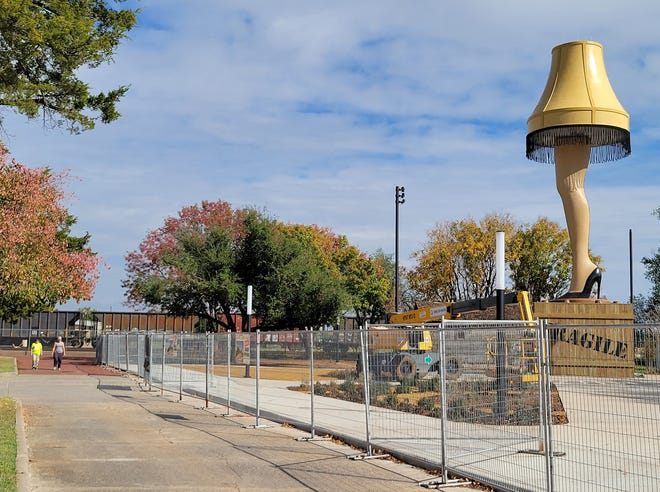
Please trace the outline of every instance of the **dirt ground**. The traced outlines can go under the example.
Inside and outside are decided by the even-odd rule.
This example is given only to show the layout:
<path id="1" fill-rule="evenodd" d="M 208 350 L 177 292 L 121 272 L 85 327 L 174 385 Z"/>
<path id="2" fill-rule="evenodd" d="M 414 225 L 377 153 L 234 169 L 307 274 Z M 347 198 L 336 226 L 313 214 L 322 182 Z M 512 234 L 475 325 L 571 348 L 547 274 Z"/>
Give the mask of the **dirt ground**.
<path id="1" fill-rule="evenodd" d="M 260 375 L 260 379 L 305 382 L 310 381 L 310 369 L 309 365 L 285 363 L 279 360 L 275 363 L 266 360 L 261 362 Z M 355 369 L 355 361 L 322 361 L 314 366 L 314 377 L 315 381 L 323 380 L 328 381 L 342 379 L 345 373 Z M 245 364 L 231 366 L 231 377 L 240 377 L 247 375 L 247 369 Z M 213 373 L 218 376 L 227 376 L 227 366 L 216 366 Z M 202 365 L 189 366 L 184 368 L 204 372 L 206 367 Z M 256 365 L 250 365 L 249 369 L 250 377 L 256 378 Z"/>

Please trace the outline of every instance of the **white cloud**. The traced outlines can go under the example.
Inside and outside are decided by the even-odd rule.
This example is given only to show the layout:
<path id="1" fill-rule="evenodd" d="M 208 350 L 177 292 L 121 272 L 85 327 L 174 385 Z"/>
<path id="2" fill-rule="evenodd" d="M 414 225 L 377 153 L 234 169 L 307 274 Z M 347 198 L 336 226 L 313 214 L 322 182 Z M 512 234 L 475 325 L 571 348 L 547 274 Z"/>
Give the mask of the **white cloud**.
<path id="1" fill-rule="evenodd" d="M 394 251 L 394 186 L 406 185 L 406 202 L 401 208 L 401 261 L 409 265 L 409 255 L 426 241 L 426 232 L 438 222 L 508 211 L 520 222 L 533 222 L 542 214 L 564 225 L 561 203 L 555 189 L 553 169 L 524 159 L 525 124 L 545 85 L 552 46 L 575 39 L 592 39 L 603 43 L 608 73 L 620 100 L 631 114 L 633 156 L 619 163 L 589 169 L 587 187 L 592 213 L 592 250 L 604 258 L 604 291 L 612 299 L 628 299 L 627 230 L 633 228 L 637 292 L 649 291 L 638 259 L 655 253 L 659 221 L 649 213 L 658 206 L 659 184 L 654 160 L 658 135 L 660 35 L 655 26 L 660 10 L 658 2 L 640 1 L 622 7 L 597 1 L 578 2 L 563 0 L 548 4 L 513 1 L 485 2 L 390 1 L 336 2 L 293 1 L 270 2 L 142 0 L 140 25 L 117 53 L 114 64 L 85 73 L 93 86 L 104 89 L 127 83 L 132 88 L 120 105 L 122 120 L 79 136 L 41 130 L 38 120 L 27 124 L 20 118 L 8 115 L 4 124 L 11 136 L 5 141 L 16 158 L 29 166 L 48 165 L 56 169 L 68 168 L 81 180 L 71 184 L 79 198 L 70 205 L 82 231 L 91 232 L 94 246 L 112 267 L 102 275 L 92 307 L 122 309 L 123 255 L 184 205 L 223 198 L 237 207 L 249 205 L 265 207 L 282 221 L 326 225 L 366 250 Z"/>

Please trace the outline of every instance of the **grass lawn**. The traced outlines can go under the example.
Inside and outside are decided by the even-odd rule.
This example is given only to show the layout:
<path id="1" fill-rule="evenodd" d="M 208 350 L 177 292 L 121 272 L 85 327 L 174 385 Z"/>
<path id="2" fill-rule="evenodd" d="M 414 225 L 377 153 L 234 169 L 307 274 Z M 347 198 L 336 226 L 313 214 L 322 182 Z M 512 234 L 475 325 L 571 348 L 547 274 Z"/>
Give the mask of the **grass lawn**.
<path id="1" fill-rule="evenodd" d="M 14 358 L 12 357 L 0 357 L 0 372 L 12 372 L 14 369 Z"/>
<path id="2" fill-rule="evenodd" d="M 17 491 L 16 470 L 16 453 L 17 451 L 15 425 L 16 412 L 15 401 L 7 397 L 0 397 L 0 490 L 7 491 Z"/>
<path id="3" fill-rule="evenodd" d="M 17 491 L 16 470 L 16 453 L 17 451 L 15 425 L 16 412 L 15 401 L 7 397 L 0 397 L 0 490 L 5 491 Z M 14 359 L 10 357 L 0 357 L 0 372 L 10 372 L 14 370 Z"/>

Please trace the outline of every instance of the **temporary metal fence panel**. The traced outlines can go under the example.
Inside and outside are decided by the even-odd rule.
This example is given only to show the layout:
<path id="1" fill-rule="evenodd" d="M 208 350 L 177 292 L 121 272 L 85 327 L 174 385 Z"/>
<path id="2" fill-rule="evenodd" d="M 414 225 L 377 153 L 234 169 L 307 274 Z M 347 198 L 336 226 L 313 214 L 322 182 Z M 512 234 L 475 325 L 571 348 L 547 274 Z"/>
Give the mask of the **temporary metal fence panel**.
<path id="1" fill-rule="evenodd" d="M 231 408 L 328 433 L 356 444 L 362 443 L 430 467 L 468 477 L 510 491 L 660 490 L 659 467 L 660 374 L 658 367 L 659 327 L 629 327 L 627 353 L 634 356 L 632 371 L 627 377 L 598 374 L 565 375 L 571 359 L 556 348 L 566 344 L 586 351 L 605 347 L 603 340 L 559 332 L 559 325 L 541 329 L 537 323 L 449 321 L 434 325 L 394 329 L 388 342 L 378 329 L 363 330 L 367 360 L 361 356 L 360 332 L 329 333 L 281 332 L 198 334 L 161 337 L 161 342 L 151 343 L 152 377 L 162 377 L 165 389 L 212 399 Z M 121 367 L 122 347 L 128 347 L 129 367 L 144 368 L 148 337 L 144 334 L 109 334 L 100 352 L 110 366 Z M 412 355 L 409 349 L 392 349 L 388 360 L 387 347 L 401 338 L 421 340 L 430 332 L 430 348 Z M 576 353 L 572 365 L 578 368 L 594 358 Z M 369 391 L 365 402 L 360 366 L 365 367 Z M 623 346 L 608 342 L 609 351 L 622 353 Z M 412 378 L 411 358 L 415 365 Z"/>
<path id="2" fill-rule="evenodd" d="M 163 365 L 164 361 L 165 341 L 165 333 L 149 333 L 149 353 L 144 355 L 149 356 L 149 363 L 148 368 L 151 380 L 151 384 L 155 385 L 162 390 L 163 386 L 163 377 L 164 369 Z"/>
<path id="3" fill-rule="evenodd" d="M 231 379 L 230 383 L 231 387 L 231 398 L 236 404 L 238 409 L 255 415 L 257 406 L 256 391 L 256 378 L 257 372 L 256 359 L 256 354 L 257 346 L 255 333 L 234 333 L 231 337 L 231 344 L 230 351 L 232 355 L 231 365 L 232 369 Z"/>
<path id="4" fill-rule="evenodd" d="M 183 352 L 183 362 L 184 370 L 181 376 L 184 383 L 198 383 L 205 386 L 206 381 L 206 377 L 208 354 L 208 344 L 207 335 L 205 334 L 193 334 L 189 336 L 182 336 L 180 342 L 180 348 Z M 196 386 L 201 389 L 204 386 Z"/>
<path id="5" fill-rule="evenodd" d="M 211 355 L 213 363 L 210 373 L 211 381 L 211 392 L 219 401 L 227 406 L 227 414 L 231 413 L 232 376 L 236 376 L 236 369 L 233 365 L 232 342 L 233 339 L 231 331 L 224 333 L 218 333 L 214 335 Z"/>
<path id="6" fill-rule="evenodd" d="M 281 332 L 260 332 L 259 352 L 261 371 L 261 377 L 265 380 L 273 380 L 290 381 L 294 383 L 305 383 L 309 381 L 309 356 L 311 349 L 309 335 L 304 331 L 283 331 Z M 253 357 L 256 364 L 256 350 Z"/>
<path id="7" fill-rule="evenodd" d="M 442 324 L 446 339 L 446 361 L 448 377 L 446 393 L 448 420 L 446 426 L 447 464 L 452 471 L 508 490 L 545 490 L 545 476 L 546 464 L 542 454 L 534 453 L 542 446 L 539 442 L 543 434 L 540 407 L 542 400 L 538 369 L 538 323 L 511 321 L 447 321 Z"/>
<path id="8" fill-rule="evenodd" d="M 365 417 L 366 433 L 369 443 L 368 453 L 385 449 L 389 452 L 414 456 L 428 464 L 437 466 L 441 453 L 440 426 L 433 416 L 434 409 L 439 408 L 439 368 L 438 361 L 442 359 L 438 335 L 439 325 L 410 327 L 386 325 L 374 327 L 368 326 L 362 337 L 366 364 L 360 364 L 360 370 L 366 371 L 363 381 L 365 397 L 369 404 Z M 419 350 L 417 346 L 425 346 L 426 350 Z"/>
<path id="9" fill-rule="evenodd" d="M 119 347 L 118 347 L 121 342 L 122 337 L 117 336 L 109 332 L 104 339 L 103 350 L 104 355 L 106 360 L 106 364 L 111 367 L 121 369 L 121 363 L 118 355 L 119 351 Z"/>
<path id="10" fill-rule="evenodd" d="M 164 386 L 172 385 L 178 383 L 181 375 L 180 372 L 181 348 L 181 340 L 186 335 L 179 333 L 158 333 L 156 336 L 161 338 L 162 342 L 159 346 L 159 352 L 161 360 L 161 366 L 160 370 L 162 378 L 162 382 Z"/>
<path id="11" fill-rule="evenodd" d="M 362 402 L 362 393 L 357 382 L 357 373 L 358 355 L 361 349 L 359 331 L 336 331 L 318 331 L 308 334 L 312 341 L 313 350 L 309 352 L 310 362 L 310 368 L 307 376 L 313 389 L 310 393 L 310 429 L 311 438 L 316 438 L 317 434 L 322 435 L 325 431 L 334 427 L 336 435 L 349 429 L 349 424 L 355 428 L 363 428 L 363 411 L 343 413 L 344 423 L 336 425 L 337 417 L 336 407 L 332 404 L 339 403 L 336 396 L 340 395 L 352 402 Z"/>
<path id="12" fill-rule="evenodd" d="M 116 367 L 113 365 L 108 363 L 108 347 L 109 343 L 111 343 L 109 338 L 107 334 L 104 334 L 99 340 L 99 342 L 96 348 L 96 362 L 111 367 Z"/>
<path id="13" fill-rule="evenodd" d="M 520 487 L 511 490 L 544 490 L 535 484 L 543 482 L 545 465 L 542 458 L 511 460 L 524 450 L 537 447 L 540 431 L 536 339 L 537 324 L 525 322 L 445 322 L 431 325 L 369 327 L 366 338 L 368 365 L 370 444 L 376 448 L 412 457 L 430 467 L 437 467 L 445 461 L 450 471 L 497 485 L 508 483 L 513 475 L 520 475 Z M 444 413 L 441 402 L 444 398 L 447 404 Z"/>
<path id="14" fill-rule="evenodd" d="M 112 359 L 115 366 L 123 370 L 130 371 L 129 358 L 129 352 L 130 348 L 127 343 L 129 337 L 125 334 L 117 334 L 117 336 L 112 336 L 113 342 L 109 351 L 112 355 Z"/>
<path id="15" fill-rule="evenodd" d="M 140 367 L 142 367 L 144 356 L 144 333 L 140 333 L 136 331 L 134 332 L 128 332 L 118 335 L 125 339 L 126 351 L 126 361 L 127 371 L 131 372 L 135 374 L 140 374 Z"/>
<path id="16" fill-rule="evenodd" d="M 660 385 L 660 376 L 656 362 L 657 348 L 660 344 L 660 330 L 657 326 L 643 325 L 617 326 L 563 325 L 548 325 L 548 334 L 551 346 L 550 355 L 553 414 L 562 416 L 559 422 L 555 421 L 552 429 L 553 449 L 562 455 L 554 459 L 554 479 L 557 490 L 586 490 L 653 491 L 660 490 Z"/>

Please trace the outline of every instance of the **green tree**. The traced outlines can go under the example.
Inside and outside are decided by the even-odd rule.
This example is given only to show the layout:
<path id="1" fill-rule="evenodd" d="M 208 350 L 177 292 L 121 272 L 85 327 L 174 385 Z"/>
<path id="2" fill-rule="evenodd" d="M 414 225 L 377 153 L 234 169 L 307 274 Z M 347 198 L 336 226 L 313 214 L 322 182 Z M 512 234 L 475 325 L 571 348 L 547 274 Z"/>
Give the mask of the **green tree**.
<path id="1" fill-rule="evenodd" d="M 242 285 L 235 271 L 234 246 L 230 232 L 214 224 L 202 233 L 183 231 L 176 238 L 178 245 L 176 249 L 168 251 L 164 256 L 164 261 L 178 273 L 174 278 L 168 278 L 161 293 L 160 302 L 169 312 L 179 315 L 196 314 L 205 321 L 206 331 L 216 332 L 218 324 L 223 324 L 227 328 L 235 330 L 234 319 L 231 315 L 233 306 L 239 304 L 243 293 Z"/>
<path id="2" fill-rule="evenodd" d="M 264 326 L 274 329 L 290 329 L 296 327 L 319 327 L 333 323 L 341 310 L 345 293 L 336 272 L 325 262 L 318 251 L 289 230 L 288 226 L 279 225 L 275 236 L 276 252 L 270 277 L 265 282 L 267 296 L 260 296 L 267 304 L 264 308 Z"/>
<path id="3" fill-rule="evenodd" d="M 138 249 L 126 255 L 128 277 L 123 283 L 130 304 L 157 307 L 177 315 L 199 315 L 209 330 L 215 330 L 218 325 L 236 331 L 234 313 L 241 312 L 243 321 L 247 319 L 246 293 L 248 284 L 253 286 L 253 308 L 262 328 L 285 329 L 320 326 L 335 321 L 342 306 L 344 291 L 337 269 L 312 242 L 313 234 L 303 234 L 307 226 L 288 226 L 277 222 L 262 212 L 252 209 L 233 211 L 227 202 L 203 202 L 201 206 L 185 207 L 177 217 L 167 219 L 162 227 L 149 233 Z"/>
<path id="4" fill-rule="evenodd" d="M 93 128 L 97 120 L 108 123 L 120 117 L 115 105 L 128 89 L 125 85 L 106 92 L 93 92 L 87 83 L 80 79 L 83 67 L 95 68 L 111 60 L 119 44 L 136 24 L 136 10 L 111 8 L 109 0 L 0 0 L 0 105 L 6 106 L 32 119 L 42 114 L 45 124 L 55 127 L 65 124 L 74 133 Z M 114 0 L 115 4 L 124 0 Z"/>
<path id="5" fill-rule="evenodd" d="M 348 302 L 354 311 L 358 325 L 363 327 L 365 322 L 369 320 L 373 322 L 385 319 L 387 307 L 392 297 L 392 278 L 388 270 L 389 266 L 387 259 L 383 254 L 376 254 L 369 256 L 349 244 L 345 237 L 339 237 L 339 246 L 335 251 L 333 258 L 341 273 L 342 282 L 349 297 Z"/>
<path id="6" fill-rule="evenodd" d="M 379 320 L 384 319 L 392 299 L 392 275 L 394 270 L 391 259 L 379 251 L 372 255 L 368 255 L 349 243 L 348 239 L 344 236 L 335 234 L 331 230 L 314 225 L 310 226 L 296 225 L 289 228 L 307 247 L 315 250 L 322 266 L 328 269 L 340 282 L 342 289 L 340 293 L 340 302 L 342 310 L 354 310 L 358 324 L 362 324 L 367 320 Z M 326 324 L 329 324 L 335 320 L 329 320 Z"/>
<path id="7" fill-rule="evenodd" d="M 89 241 L 91 237 L 90 233 L 86 233 L 82 236 L 71 236 L 72 228 L 77 222 L 77 218 L 67 213 L 67 215 L 64 219 L 59 229 L 56 234 L 56 240 L 61 241 L 66 241 L 69 252 L 80 252 L 85 250 L 88 246 Z"/>
<path id="8" fill-rule="evenodd" d="M 541 217 L 533 224 L 523 226 L 516 231 L 508 246 L 508 252 L 510 275 L 514 290 L 528 290 L 531 301 L 537 301 L 543 298 L 554 299 L 568 288 L 571 276 L 571 252 L 568 231 L 545 217 Z"/>
<path id="9" fill-rule="evenodd" d="M 651 291 L 648 297 L 641 295 L 635 297 L 635 306 L 636 320 L 644 322 L 656 322 L 660 321 L 660 249 L 658 249 L 654 255 L 649 257 L 644 257 L 641 261 L 645 268 L 645 276 L 651 283 Z M 652 212 L 660 219 L 660 206 Z"/>
<path id="10" fill-rule="evenodd" d="M 236 252 L 245 233 L 243 220 L 245 214 L 241 211 L 234 211 L 227 202 L 204 202 L 200 205 L 185 207 L 174 217 L 169 217 L 159 229 L 149 232 L 136 251 L 129 252 L 126 257 L 127 267 L 127 278 L 122 282 L 129 305 L 158 308 L 170 313 L 183 316 L 198 315 L 208 331 L 216 331 L 218 325 L 235 332 L 234 308 L 241 303 L 244 296 L 243 285 L 235 270 Z"/>

